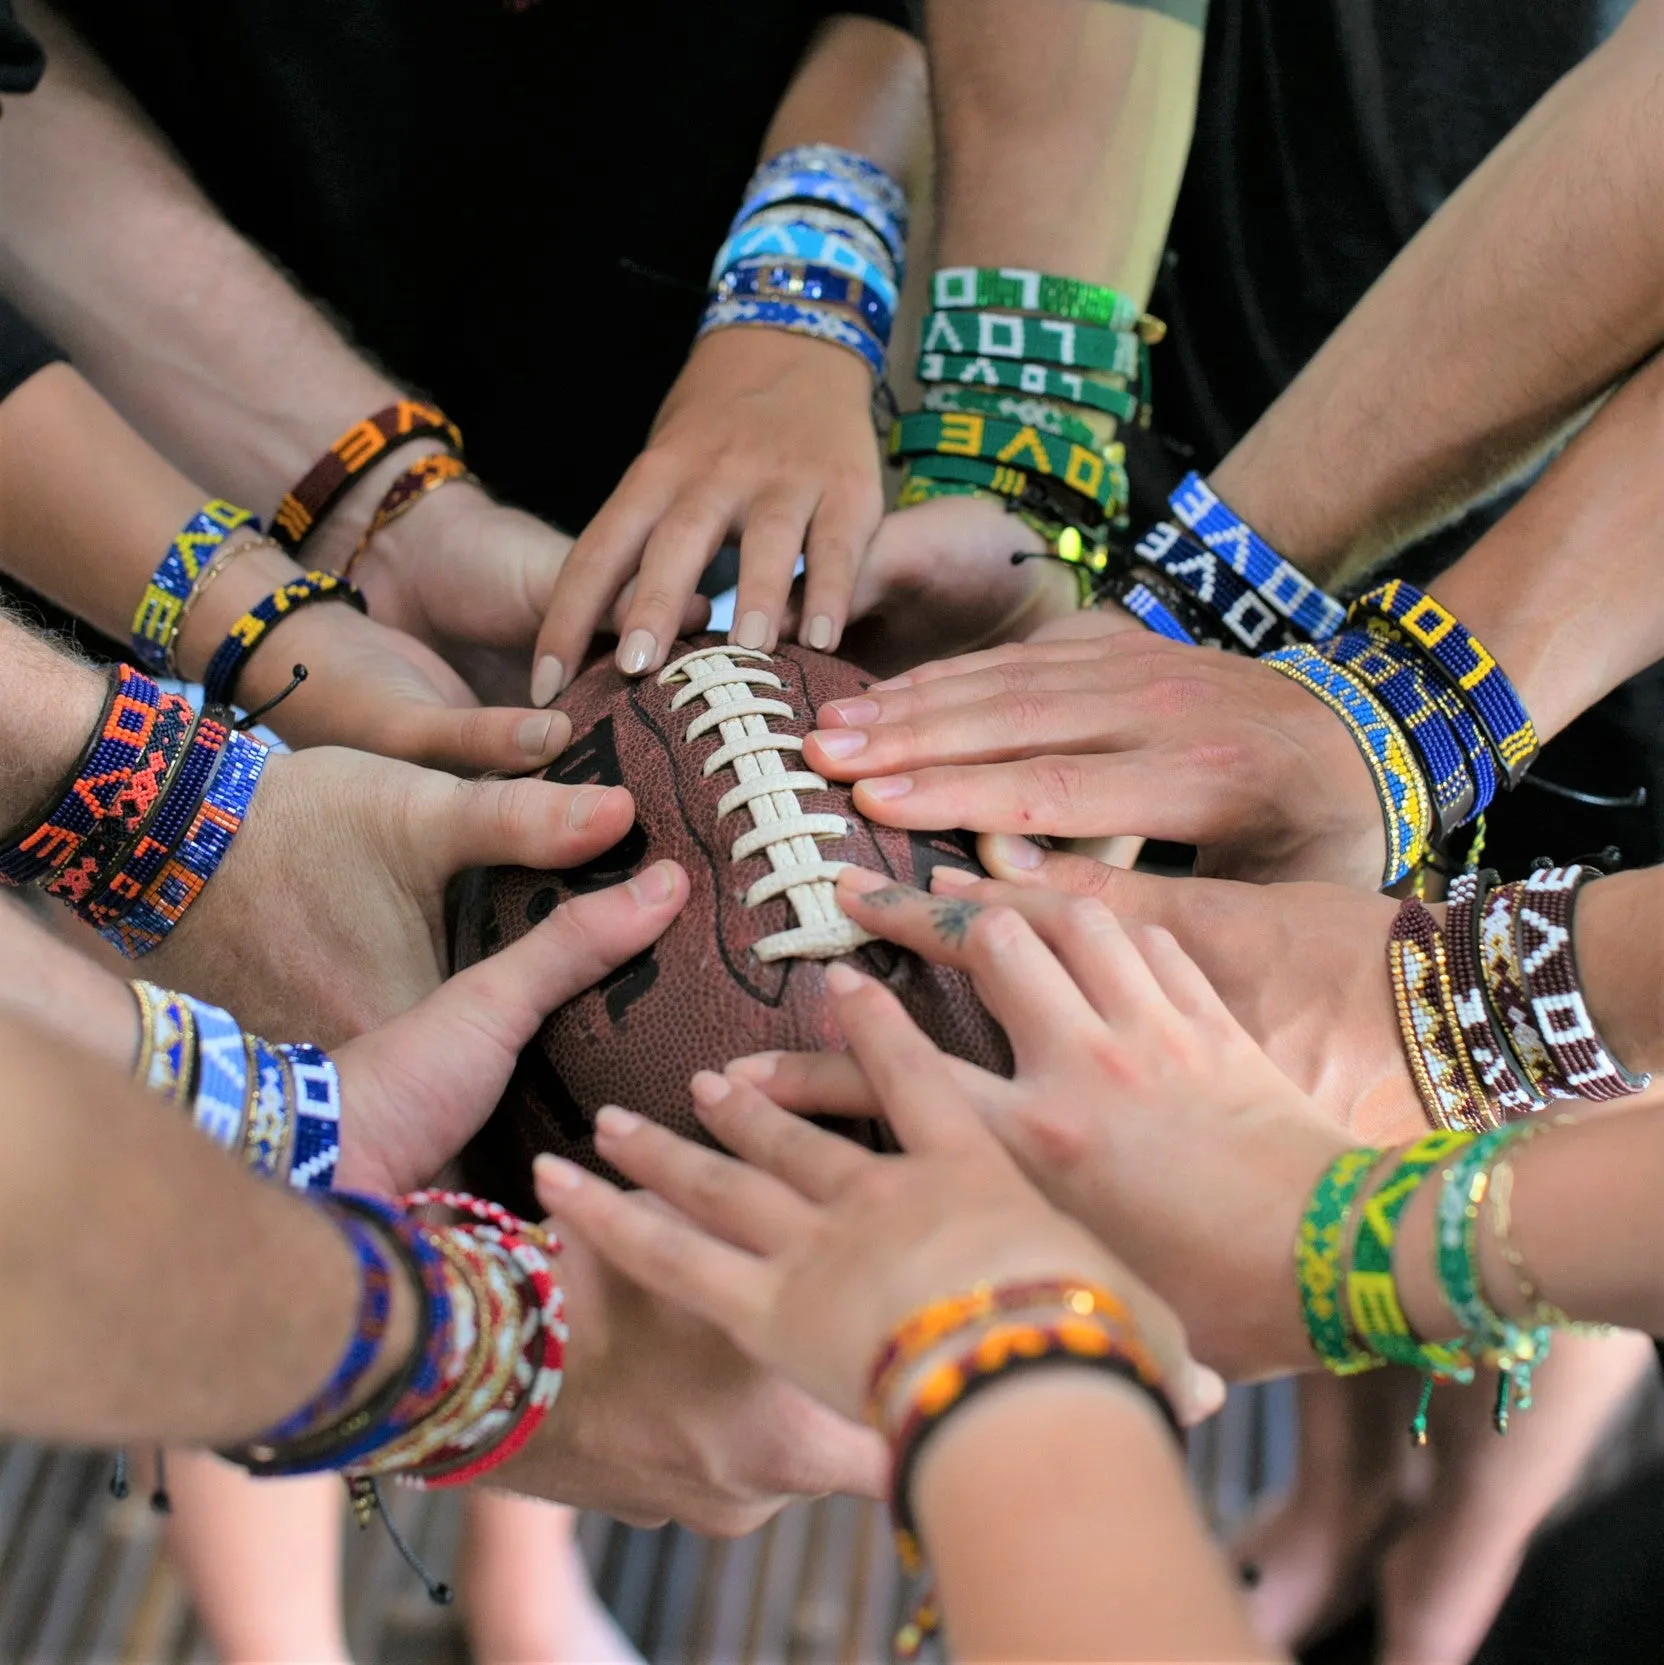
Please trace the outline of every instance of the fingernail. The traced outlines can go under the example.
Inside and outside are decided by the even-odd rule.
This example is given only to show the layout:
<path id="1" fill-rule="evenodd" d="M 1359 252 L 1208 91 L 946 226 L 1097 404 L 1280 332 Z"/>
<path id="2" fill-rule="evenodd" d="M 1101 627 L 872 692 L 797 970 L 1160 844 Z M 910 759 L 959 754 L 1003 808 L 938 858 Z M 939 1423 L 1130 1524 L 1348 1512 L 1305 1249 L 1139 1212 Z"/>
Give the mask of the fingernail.
<path id="1" fill-rule="evenodd" d="M 963 869 L 946 865 L 935 865 L 931 871 L 932 888 L 953 889 L 965 889 L 978 882 L 978 876 Z"/>
<path id="2" fill-rule="evenodd" d="M 830 648 L 834 635 L 832 619 L 828 616 L 823 614 L 817 614 L 810 620 L 805 637 L 807 645 L 818 651 L 825 651 Z"/>
<path id="3" fill-rule="evenodd" d="M 642 1118 L 635 1113 L 614 1105 L 601 1107 L 597 1112 L 595 1121 L 596 1131 L 618 1138 L 626 1137 L 642 1125 Z"/>
<path id="4" fill-rule="evenodd" d="M 559 693 L 564 683 L 565 673 L 562 661 L 551 655 L 544 655 L 536 662 L 532 679 L 530 694 L 533 705 L 540 707 L 548 705 Z"/>
<path id="5" fill-rule="evenodd" d="M 760 1084 L 773 1078 L 777 1071 L 782 1054 L 778 1051 L 768 1051 L 731 1060 L 727 1066 L 727 1072 L 746 1081 Z"/>
<path id="6" fill-rule="evenodd" d="M 583 1174 L 580 1168 L 564 1159 L 546 1153 L 536 1156 L 533 1165 L 535 1182 L 541 1187 L 566 1192 L 576 1191 L 582 1182 Z"/>
<path id="7" fill-rule="evenodd" d="M 542 716 L 528 717 L 517 725 L 515 733 L 516 744 L 529 758 L 542 758 L 548 752 L 550 735 L 555 725 L 555 712 Z"/>
<path id="8" fill-rule="evenodd" d="M 579 791 L 569 804 L 567 820 L 571 830 L 582 830 L 589 825 L 611 788 L 590 787 Z"/>
<path id="9" fill-rule="evenodd" d="M 742 615 L 737 622 L 733 635 L 734 644 L 747 649 L 762 649 L 769 638 L 770 622 L 768 615 L 758 610 L 751 610 Z"/>
<path id="10" fill-rule="evenodd" d="M 694 1096 L 703 1103 L 710 1104 L 719 1103 L 733 1092 L 733 1084 L 720 1074 L 708 1071 L 700 1071 L 693 1076 L 691 1085 Z"/>
<path id="11" fill-rule="evenodd" d="M 894 881 L 882 875 L 858 868 L 850 867 L 843 870 L 838 876 L 837 882 L 840 888 L 847 889 L 858 895 L 863 895 L 891 886 Z"/>
<path id="12" fill-rule="evenodd" d="M 628 882 L 628 887 L 640 906 L 655 905 L 669 899 L 675 891 L 675 878 L 672 866 L 668 861 L 659 861 Z"/>
<path id="13" fill-rule="evenodd" d="M 1011 868 L 1022 870 L 1033 870 L 1040 867 L 1044 858 L 1044 852 L 1028 839 L 1009 835 L 996 835 L 991 842 L 991 851 L 996 862 Z"/>
<path id="14" fill-rule="evenodd" d="M 645 671 L 653 664 L 658 652 L 658 642 L 650 631 L 638 628 L 630 632 L 622 644 L 618 656 L 619 667 L 626 675 L 637 675 Z"/>
<path id="15" fill-rule="evenodd" d="M 882 801 L 901 797 L 912 791 L 914 783 L 910 776 L 897 776 L 879 777 L 859 782 L 858 787 L 870 798 Z"/>
<path id="16" fill-rule="evenodd" d="M 875 723 L 881 717 L 881 709 L 877 702 L 866 699 L 852 699 L 832 702 L 825 710 L 834 712 L 844 727 L 859 727 Z"/>
<path id="17" fill-rule="evenodd" d="M 868 743 L 868 735 L 864 730 L 840 728 L 828 730 L 815 730 L 813 737 L 819 746 L 828 756 L 842 759 L 864 750 Z"/>
<path id="18" fill-rule="evenodd" d="M 863 979 L 852 967 L 835 962 L 828 966 L 826 974 L 826 986 L 833 993 L 841 994 L 853 992 L 861 987 Z"/>

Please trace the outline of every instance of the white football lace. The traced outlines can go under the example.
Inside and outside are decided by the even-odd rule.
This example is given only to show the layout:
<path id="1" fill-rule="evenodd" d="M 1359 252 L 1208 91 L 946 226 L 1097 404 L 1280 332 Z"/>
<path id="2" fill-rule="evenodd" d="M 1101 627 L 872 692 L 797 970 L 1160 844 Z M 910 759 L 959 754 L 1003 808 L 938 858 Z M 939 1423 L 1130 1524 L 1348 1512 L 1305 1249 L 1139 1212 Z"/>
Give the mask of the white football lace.
<path id="1" fill-rule="evenodd" d="M 769 731 L 770 716 L 792 719 L 797 713 L 781 699 L 756 694 L 753 687 L 785 691 L 781 678 L 765 667 L 772 662 L 769 654 L 728 645 L 698 649 L 673 661 L 659 674 L 660 684 L 686 683 L 671 700 L 672 712 L 699 698 L 708 706 L 685 730 L 688 744 L 716 727 L 723 742 L 703 763 L 705 776 L 730 767 L 739 781 L 718 802 L 718 820 L 741 808 L 748 810 L 753 828 L 736 838 L 730 854 L 734 863 L 766 850 L 773 871 L 750 886 L 743 899 L 748 908 L 784 894 L 798 920 L 795 928 L 765 936 L 752 950 L 765 963 L 787 958 L 826 959 L 843 955 L 874 939 L 845 915 L 836 901 L 833 879 L 849 862 L 822 860 L 817 841 L 844 837 L 849 829 L 844 816 L 803 811 L 797 793 L 828 788 L 824 778 L 803 768 L 789 769 L 781 753 L 803 751 L 802 739 Z"/>

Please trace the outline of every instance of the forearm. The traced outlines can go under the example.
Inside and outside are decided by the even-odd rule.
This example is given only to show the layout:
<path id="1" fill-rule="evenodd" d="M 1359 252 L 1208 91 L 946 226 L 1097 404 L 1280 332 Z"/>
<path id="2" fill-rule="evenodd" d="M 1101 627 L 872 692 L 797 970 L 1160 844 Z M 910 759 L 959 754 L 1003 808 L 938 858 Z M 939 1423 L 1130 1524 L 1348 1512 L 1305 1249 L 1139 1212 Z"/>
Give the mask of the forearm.
<path id="1" fill-rule="evenodd" d="M 15 829 L 64 779 L 81 752 L 98 718 L 106 688 L 98 671 L 52 647 L 13 618 L 0 611 L 0 836 Z"/>
<path id="2" fill-rule="evenodd" d="M 932 0 L 926 10 L 937 131 L 938 261 L 941 265 L 1018 266 L 1107 284 L 1143 302 L 1153 284 L 1191 140 L 1202 47 L 1200 23 L 1206 4 L 1128 5 L 1116 0 Z"/>
<path id="3" fill-rule="evenodd" d="M 14 1190 L 0 1223 L 0 1329 L 11 1340 L 0 1355 L 0 1423 L 10 1435 L 111 1446 L 136 1440 L 206 1444 L 244 1437 L 275 1422 L 324 1382 L 351 1329 L 357 1304 L 351 1252 L 330 1222 L 298 1200 L 242 1175 L 206 1142 L 111 1071 L 9 1019 L 0 1021 L 0 1053 L 7 1061 L 6 1091 L 0 1098 L 0 1161 Z M 409 1345 L 415 1297 L 400 1279 L 387 1359 Z"/>
<path id="4" fill-rule="evenodd" d="M 1188 1658 L 1242 1661 L 1272 1658 L 1254 1637 L 1238 1598 L 1189 1498 L 1182 1460 L 1168 1432 L 1136 1390 L 1069 1369 L 998 1387 L 957 1413 L 932 1439 L 919 1464 L 911 1495 L 938 1585 L 954 1656 L 971 1659 L 1142 1660 Z"/>
<path id="5" fill-rule="evenodd" d="M 1664 230 L 1655 211 L 1664 173 L 1655 138 L 1664 114 L 1664 5 L 1642 0 L 1609 43 L 1556 85 L 1412 241 L 1286 391 L 1213 473 L 1213 482 L 1226 501 L 1308 574 L 1327 581 L 1400 545 L 1518 470 L 1596 396 L 1664 339 L 1664 298 L 1655 278 L 1664 254 Z"/>
<path id="6" fill-rule="evenodd" d="M 132 994 L 122 980 L 53 934 L 19 903 L 0 896 L 0 1009 L 123 1071 L 131 1072 L 140 1040 L 138 1010 Z"/>

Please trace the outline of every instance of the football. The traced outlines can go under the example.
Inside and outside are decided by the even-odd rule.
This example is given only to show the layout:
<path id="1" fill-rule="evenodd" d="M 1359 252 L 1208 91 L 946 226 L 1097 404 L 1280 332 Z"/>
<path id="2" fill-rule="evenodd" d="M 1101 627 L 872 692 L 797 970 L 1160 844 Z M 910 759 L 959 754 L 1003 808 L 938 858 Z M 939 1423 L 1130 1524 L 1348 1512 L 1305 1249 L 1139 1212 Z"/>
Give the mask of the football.
<path id="1" fill-rule="evenodd" d="M 692 1073 L 762 1049 L 815 1050 L 843 1045 L 823 989 L 826 965 L 841 958 L 886 983 L 937 1046 L 984 1067 L 1010 1074 L 1009 1046 L 964 975 L 867 936 L 838 908 L 833 882 L 841 864 L 858 865 L 922 887 L 936 864 L 979 870 L 968 834 L 899 832 L 867 821 L 855 810 L 850 789 L 810 773 L 799 755 L 819 705 L 861 691 L 872 679 L 847 661 L 790 644 L 765 655 L 706 636 L 674 644 L 663 672 L 629 680 L 605 659 L 579 675 L 559 703 L 573 721 L 573 741 L 545 777 L 568 785 L 623 785 L 635 795 L 637 823 L 618 844 L 581 868 L 552 872 L 501 868 L 468 876 L 456 906 L 453 962 L 459 969 L 519 938 L 570 896 L 619 882 L 660 858 L 679 861 L 692 881 L 689 901 L 656 944 L 550 1016 L 524 1053 L 500 1107 L 464 1156 L 467 1183 L 519 1209 L 530 1206 L 530 1161 L 547 1150 L 608 1173 L 590 1142 L 593 1114 L 605 1103 L 619 1103 L 684 1134 L 701 1136 L 687 1087 Z M 878 1128 L 844 1125 L 855 1136 L 877 1143 Z"/>

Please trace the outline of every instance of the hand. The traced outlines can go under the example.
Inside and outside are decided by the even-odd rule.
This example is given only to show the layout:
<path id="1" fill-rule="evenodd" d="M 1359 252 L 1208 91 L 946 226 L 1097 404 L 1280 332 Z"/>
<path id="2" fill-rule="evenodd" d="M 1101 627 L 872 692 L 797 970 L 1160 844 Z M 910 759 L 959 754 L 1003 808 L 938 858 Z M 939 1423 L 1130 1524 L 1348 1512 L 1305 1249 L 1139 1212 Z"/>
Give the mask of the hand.
<path id="1" fill-rule="evenodd" d="M 859 923 L 930 958 L 965 970 L 1011 1042 L 1017 1070 L 1010 1082 L 957 1060 L 940 1059 L 928 1089 L 974 1107 L 1054 1205 L 1078 1219 L 1177 1311 L 1198 1359 L 1234 1378 L 1297 1369 L 1311 1364 L 1292 1274 L 1292 1247 L 1309 1192 L 1325 1165 L 1351 1143 L 1256 1048 L 1170 934 L 1150 927 L 1125 928 L 1105 906 L 988 884 L 934 897 L 851 869 L 839 881 L 839 900 Z M 854 1054 L 766 1055 L 730 1067 L 794 1109 L 896 1113 L 896 1098 L 873 1067 L 881 1045 L 870 1030 Z M 920 1070 L 910 1048 L 885 1038 L 884 1068 Z"/>
<path id="2" fill-rule="evenodd" d="M 1057 563 L 1039 558 L 1014 564 L 1012 554 L 1043 552 L 1045 540 L 1025 523 L 986 498 L 956 497 L 924 503 L 886 516 L 868 548 L 853 592 L 843 650 L 860 665 L 880 675 L 901 671 L 942 654 L 962 652 L 1022 636 L 1049 620 L 1074 616 L 1079 605 L 1076 577 Z"/>
<path id="3" fill-rule="evenodd" d="M 632 823 L 633 802 L 622 788 L 568 788 L 538 779 L 469 782 L 395 761 L 335 747 L 270 757 L 248 816 L 219 870 L 164 944 L 136 966 L 137 973 L 229 1008 L 246 1027 L 275 1040 L 307 1040 L 329 1048 L 406 1010 L 437 989 L 448 968 L 442 900 L 447 881 L 466 867 L 503 864 L 547 868 L 579 864 L 614 843 Z"/>
<path id="4" fill-rule="evenodd" d="M 844 1417 L 860 1416 L 871 1367 L 891 1329 L 930 1301 L 975 1285 L 1057 1275 L 1108 1285 L 1123 1296 L 1159 1360 L 1177 1411 L 1193 1420 L 1217 1407 L 1223 1389 L 1191 1366 L 1177 1322 L 1096 1241 L 1045 1203 L 979 1121 L 973 1072 L 935 1051 L 887 989 L 845 967 L 832 967 L 826 979 L 837 1020 L 906 1154 L 882 1157 L 785 1113 L 746 1082 L 702 1072 L 693 1082 L 696 1114 L 713 1136 L 744 1160 L 735 1161 L 617 1108 L 602 1110 L 596 1124 L 597 1151 L 653 1195 L 628 1193 L 551 1156 L 533 1167 L 542 1204 L 621 1272 L 722 1328 L 750 1357 L 778 1369 Z"/>
<path id="5" fill-rule="evenodd" d="M 831 779 L 856 780 L 856 806 L 875 821 L 899 827 L 1095 837 L 1134 835 L 1194 844 L 1201 873 L 1254 880 L 1313 878 L 1377 888 L 1386 856 L 1382 814 L 1368 768 L 1340 720 L 1298 685 L 1252 660 L 1177 644 L 1144 632 L 1120 632 L 1093 640 L 1010 646 L 923 668 L 822 709 L 804 755 L 809 767 Z"/>
<path id="6" fill-rule="evenodd" d="M 342 1188 L 394 1195 L 427 1183 L 460 1151 L 498 1104 L 521 1052 L 550 1012 L 647 947 L 679 911 L 687 896 L 687 877 L 675 863 L 660 861 L 623 885 L 573 898 L 508 947 L 453 977 L 409 1011 L 342 1045 L 334 1054 L 342 1090 L 341 1152 L 336 1182 Z"/>
<path id="7" fill-rule="evenodd" d="M 662 406 L 647 447 L 576 542 L 549 602 L 536 651 L 533 700 L 547 704 L 575 671 L 607 610 L 632 576 L 638 579 L 620 625 L 619 666 L 631 675 L 659 668 L 702 570 L 730 534 L 739 532 L 741 565 L 733 640 L 749 647 L 774 647 L 799 553 L 805 553 L 807 574 L 800 639 L 813 648 L 832 649 L 841 636 L 858 565 L 882 514 L 879 455 L 870 413 L 872 376 L 858 357 L 836 345 L 769 329 L 735 327 L 700 340 Z"/>
<path id="8" fill-rule="evenodd" d="M 570 1331 L 562 1390 L 551 1412 L 523 1452 L 499 1469 L 494 1481 L 512 1489 L 611 1514 L 641 1527 L 673 1520 L 702 1533 L 733 1537 L 754 1530 L 791 1500 L 832 1492 L 881 1497 L 885 1479 L 885 1453 L 876 1435 L 832 1414 L 775 1373 L 754 1365 L 720 1330 L 619 1276 L 581 1240 L 567 1240 L 558 1265 Z"/>

